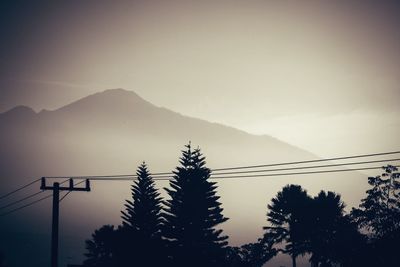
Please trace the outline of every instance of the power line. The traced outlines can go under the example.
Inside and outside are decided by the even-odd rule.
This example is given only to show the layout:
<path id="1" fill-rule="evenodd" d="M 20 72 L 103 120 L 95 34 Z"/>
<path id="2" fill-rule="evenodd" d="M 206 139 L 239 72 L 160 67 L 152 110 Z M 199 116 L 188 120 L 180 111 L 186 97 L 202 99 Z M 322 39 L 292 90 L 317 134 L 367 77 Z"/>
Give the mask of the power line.
<path id="1" fill-rule="evenodd" d="M 252 173 L 268 172 L 277 171 L 296 170 L 307 169 L 322 168 L 333 167 L 344 166 L 355 165 L 366 164 L 384 162 L 399 161 L 400 159 L 400 158 L 395 158 L 397 159 L 377 160 L 372 161 L 356 162 L 347 163 L 331 164 L 321 165 L 307 166 L 299 167 L 285 168 L 257 170 L 242 171 L 234 172 L 227 172 L 211 174 L 214 175 L 222 175 L 231 174 Z"/>
<path id="2" fill-rule="evenodd" d="M 351 162 L 334 164 L 330 164 L 309 166 L 305 166 L 289 168 L 266 169 L 262 170 L 249 170 L 233 172 L 228 172 L 212 173 L 211 178 L 216 179 L 220 175 L 229 175 L 242 174 L 257 173 L 281 171 L 301 170 L 319 168 L 325 168 L 343 166 L 347 166 L 383 162 L 387 162 L 400 160 L 400 158 L 377 160 L 358 162 Z M 329 161 L 356 158 L 371 157 L 394 154 L 399 154 L 400 151 L 394 151 L 390 152 L 386 152 L 370 154 L 355 155 L 351 156 L 330 158 L 324 159 L 289 162 L 269 164 L 247 166 L 223 168 L 215 169 L 211 171 L 244 169 L 271 166 L 278 166 L 300 164 L 315 162 Z M 107 180 L 112 179 L 119 179 L 121 178 L 130 180 L 136 178 L 136 175 L 104 175 L 100 176 L 72 176 L 59 184 L 65 184 L 70 178 L 79 179 L 85 179 L 98 180 L 102 179 Z M 172 172 L 164 172 L 160 173 L 152 173 L 153 178 L 157 180 L 170 179 L 173 174 Z M 41 179 L 37 179 L 0 197 L 1 200 L 39 181 Z M 13 202 L 0 208 L 1 209 L 18 203 L 39 194 L 39 192 L 34 194 Z M 67 178 L 64 176 L 54 176 L 46 178 Z M 264 173 L 258 176 L 266 176 Z M 324 173 L 322 172 L 311 172 L 314 173 Z M 168 174 L 168 176 L 163 176 L 163 174 Z M 62 198 L 65 198 L 68 193 Z M 246 177 L 250 175 L 243 175 Z"/>
<path id="3" fill-rule="evenodd" d="M 212 179 L 223 179 L 238 178 L 242 178 L 263 177 L 281 176 L 296 175 L 306 175 L 311 174 L 332 173 L 341 172 L 356 171 L 369 170 L 378 169 L 382 169 L 382 166 L 377 166 L 375 167 L 354 168 L 350 169 L 339 169 L 333 170 L 317 171 L 299 172 L 289 173 L 271 174 L 251 175 L 234 176 L 218 177 L 209 177 Z M 394 167 L 400 167 L 400 165 L 398 165 Z"/>
<path id="4" fill-rule="evenodd" d="M 278 163 L 247 166 L 233 167 L 223 168 L 213 169 L 213 171 L 227 170 L 242 169 L 254 168 L 265 167 L 269 167 L 285 165 L 303 164 L 308 163 L 322 162 L 327 161 L 342 160 L 358 158 L 370 157 L 379 156 L 385 155 L 400 154 L 400 151 L 394 151 L 390 152 L 386 152 L 370 154 L 366 154 L 349 156 L 322 159 L 312 160 L 299 161 L 291 162 Z"/>
<path id="5" fill-rule="evenodd" d="M 23 201 L 31 198 L 44 192 L 42 191 L 38 191 L 40 192 L 37 192 L 22 198 L 5 205 L 1 207 L 0 206 L 0 210 L 14 205 L 19 203 Z M 28 184 L 19 188 L 18 190 L 15 190 L 7 194 L 9 195 L 18 191 L 24 188 L 37 182 L 39 180 L 35 180 Z M 60 183 L 61 184 L 63 184 L 70 180 L 68 179 L 67 179 Z"/>
<path id="6" fill-rule="evenodd" d="M 390 152 L 386 152 L 370 154 L 365 154 L 349 156 L 328 158 L 322 159 L 311 160 L 288 162 L 279 163 L 256 165 L 245 166 L 231 167 L 211 169 L 212 172 L 227 170 L 247 169 L 265 167 L 281 166 L 288 165 L 292 165 L 312 163 L 330 161 L 341 160 L 345 160 L 349 159 L 371 157 L 387 155 L 400 154 L 400 151 L 392 151 Z M 118 175 L 101 175 L 79 176 L 46 176 L 46 178 L 52 178 L 56 179 L 61 178 L 68 178 L 66 177 L 77 179 L 98 178 L 121 178 L 136 177 L 136 174 L 120 174 Z M 171 172 L 159 172 L 150 174 L 154 177 L 159 176 L 160 178 L 164 175 L 169 175 L 174 174 Z M 381 162 L 390 161 L 388 160 L 382 160 Z M 347 165 L 352 165 L 351 163 Z M 251 171 L 254 172 L 256 171 Z"/>
<path id="7" fill-rule="evenodd" d="M 7 212 L 0 214 L 0 217 L 5 216 L 9 214 L 13 213 L 22 209 L 28 207 L 44 200 L 48 198 L 52 197 L 52 193 L 51 195 L 48 195 L 42 198 L 27 204 L 23 206 L 19 207 Z"/>
<path id="8" fill-rule="evenodd" d="M 0 199 L 6 198 L 7 197 L 23 189 L 28 187 L 28 186 L 32 185 L 37 182 L 41 180 L 39 179 L 41 178 L 37 179 L 29 183 L 14 190 L 0 197 Z"/>
<path id="9" fill-rule="evenodd" d="M 240 171 L 232 172 L 212 173 L 210 177 L 219 178 L 214 176 L 224 175 L 239 174 L 256 173 L 269 172 L 282 171 L 301 170 L 306 169 L 325 168 L 343 166 L 347 166 L 365 164 L 384 162 L 400 161 L 400 157 L 395 159 L 375 160 L 371 161 L 355 162 L 346 163 L 332 164 L 319 165 L 307 166 L 287 168 L 278 168 L 272 169 L 254 170 Z M 74 178 L 77 179 L 86 179 L 97 180 L 120 179 L 118 178 L 127 179 L 134 179 L 136 178 L 135 174 L 130 176 L 100 176 L 102 177 L 96 176 L 87 176 L 83 178 Z M 158 176 L 152 175 L 153 179 L 159 179 L 165 178 L 169 179 L 173 173 L 168 176 Z"/>
<path id="10" fill-rule="evenodd" d="M 279 173 L 274 174 L 242 175 L 234 175 L 214 177 L 210 177 L 210 179 L 222 179 L 220 180 L 229 179 L 247 178 L 268 177 L 284 176 L 295 175 L 308 175 L 312 174 L 331 173 L 343 172 L 356 171 L 366 170 L 381 169 L 381 166 L 376 166 L 374 167 L 355 168 L 347 169 L 339 169 L 333 170 L 315 171 L 301 172 Z M 0 216 L 4 216 L 35 204 L 48 198 L 53 196 L 51 194 L 35 201 L 30 203 L 2 214 Z M 131 181 L 131 179 L 126 177 L 114 178 L 99 178 L 93 177 L 95 178 L 89 178 L 89 180 L 106 181 Z M 168 180 L 171 178 L 157 178 L 157 177 L 153 180 Z M 68 195 L 71 191 L 68 191 L 60 200 L 60 202 Z M 75 184 L 78 185 L 85 182 L 85 180 Z M 42 192 L 40 192 L 33 194 L 34 196 Z M 400 165 L 396 165 L 393 167 L 400 167 Z M 26 199 L 30 197 L 30 196 L 23 198 Z"/>
<path id="11" fill-rule="evenodd" d="M 65 195 L 58 201 L 61 202 L 67 195 L 68 197 L 68 193 L 69 194 L 73 191 L 69 191 L 65 193 Z"/>
<path id="12" fill-rule="evenodd" d="M 368 161 L 331 164 L 307 166 L 288 168 L 282 168 L 258 170 L 251 170 L 231 172 L 212 173 L 210 179 L 230 179 L 247 178 L 266 177 L 277 176 L 300 175 L 328 173 L 356 171 L 365 170 L 380 169 L 381 167 L 375 167 L 353 168 L 346 169 L 324 170 L 315 171 L 297 172 L 266 174 L 250 174 L 252 173 L 275 172 L 321 168 L 356 165 L 383 162 L 398 161 L 400 158 L 396 158 L 394 159 L 374 160 Z M 395 151 L 389 152 L 341 157 L 313 160 L 279 163 L 259 165 L 235 167 L 214 169 L 213 171 L 242 169 L 263 167 L 270 166 L 277 166 L 299 164 L 336 160 L 378 156 L 400 153 L 400 151 Z M 72 178 L 81 179 L 112 181 L 130 181 L 136 177 L 136 175 L 111 175 L 105 176 L 74 176 L 67 179 L 59 184 L 64 184 Z M 1 207 L 0 209 L 3 209 L 19 203 L 42 193 L 42 191 L 40 191 L 13 202 Z M 152 174 L 154 180 L 170 180 L 172 172 L 165 173 L 158 173 Z M 37 179 L 0 197 L 0 199 L 4 198 L 21 190 L 39 181 L 41 179 Z M 40 199 L 21 207 L 30 206 L 40 201 L 43 199 Z M 68 191 L 60 200 L 60 202 L 72 192 Z M 67 178 L 64 176 L 53 177 L 46 177 L 49 178 Z M 74 185 L 79 185 L 85 181 L 84 180 Z M 169 176 L 161 176 L 164 174 L 169 174 Z M 238 174 L 245 174 L 243 175 L 236 175 Z M 18 207 L 15 211 L 19 209 Z"/>
<path id="13" fill-rule="evenodd" d="M 65 198 L 69 195 L 67 194 L 69 194 L 73 191 L 69 191 L 65 193 L 65 195 L 58 201 L 60 202 Z M 85 180 L 79 182 L 75 184 L 73 185 L 76 186 L 85 182 Z"/>
<path id="14" fill-rule="evenodd" d="M 345 172 L 352 171 L 356 171 L 367 170 L 380 169 L 383 167 L 381 166 L 374 166 L 376 167 L 372 167 L 341 169 L 332 170 L 318 171 L 299 172 L 283 173 L 269 174 L 249 175 L 242 175 L 238 176 L 233 175 L 229 176 L 221 176 L 215 177 L 211 176 L 210 179 L 219 179 L 224 180 L 222 179 L 240 178 L 244 178 L 265 177 L 279 176 L 298 175 L 318 174 L 325 173 Z M 121 178 L 88 178 L 89 180 L 100 181 L 132 181 L 132 179 L 124 177 L 119 177 Z M 160 180 L 168 180 L 171 178 L 158 177 L 152 178 L 157 181 Z M 400 167 L 400 165 L 397 165 L 393 167 Z"/>
<path id="15" fill-rule="evenodd" d="M 19 203 L 23 201 L 31 198 L 44 192 L 42 191 L 38 191 L 40 192 L 37 192 L 33 194 L 30 195 L 18 200 L 8 204 L 4 206 L 0 207 L 0 210 L 11 206 Z"/>
<path id="16" fill-rule="evenodd" d="M 0 217 L 13 213 L 19 210 L 33 205 L 44 200 L 53 196 L 53 194 L 51 194 L 32 202 L 4 213 L 0 214 Z M 1 209 L 8 207 L 21 202 L 28 199 L 40 194 L 44 192 L 45 191 L 40 191 L 35 193 L 18 200 L 4 206 L 0 208 Z M 63 184 L 70 180 L 68 179 L 64 181 L 59 184 Z M 40 180 L 39 178 L 38 180 L 36 180 L 29 184 L 32 184 Z M 72 191 L 69 191 L 60 201 L 64 198 L 65 198 L 68 193 Z M 82 181 L 76 184 L 77 185 L 82 183 L 85 181 Z M 9 195 L 11 193 L 10 191 Z"/>
<path id="17" fill-rule="evenodd" d="M 37 192 L 33 194 L 27 196 L 23 198 L 10 203 L 4 206 L 0 207 L 0 210 L 14 205 L 19 203 L 23 201 L 31 198 L 40 194 L 44 192 L 45 191 L 41 191 Z M 69 179 L 66 180 L 60 183 L 60 185 L 66 183 Z M 76 184 L 76 185 L 80 184 L 85 181 L 82 181 Z"/>

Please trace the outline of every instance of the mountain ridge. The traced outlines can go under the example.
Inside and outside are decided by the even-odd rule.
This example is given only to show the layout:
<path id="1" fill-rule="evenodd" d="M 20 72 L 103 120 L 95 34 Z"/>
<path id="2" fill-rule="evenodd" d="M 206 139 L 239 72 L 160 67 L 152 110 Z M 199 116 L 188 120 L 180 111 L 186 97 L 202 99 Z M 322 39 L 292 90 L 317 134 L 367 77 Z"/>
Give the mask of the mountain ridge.
<path id="1" fill-rule="evenodd" d="M 265 134 L 260 135 L 249 133 L 244 130 L 218 122 L 211 122 L 204 119 L 189 116 L 161 106 L 157 106 L 146 100 L 133 91 L 120 88 L 114 89 L 107 89 L 103 91 L 94 93 L 82 98 L 78 99 L 60 107 L 52 110 L 43 109 L 39 112 L 35 112 L 32 108 L 24 105 L 14 107 L 0 114 L 0 117 L 9 116 L 15 116 L 17 112 L 14 111 L 20 109 L 18 119 L 23 119 L 21 115 L 30 115 L 31 117 L 35 116 L 38 118 L 45 116 L 53 116 L 57 114 L 65 112 L 70 113 L 74 113 L 73 116 L 86 116 L 82 113 L 82 109 L 89 109 L 90 113 L 90 116 L 99 115 L 105 115 L 104 112 L 108 112 L 110 107 L 114 109 L 114 106 L 120 106 L 123 101 L 124 105 L 124 109 L 120 113 L 124 115 L 132 116 L 138 108 L 145 108 L 146 112 L 140 112 L 143 114 L 150 112 L 166 112 L 173 116 L 178 117 L 195 120 L 199 123 L 205 123 L 219 127 L 225 127 L 241 133 L 264 138 L 271 138 L 277 141 L 285 143 L 287 142 L 275 137 Z M 298 149 L 303 149 L 292 144 L 287 144 Z M 130 108 L 137 109 L 130 111 L 126 108 Z M 126 106 L 130 103 L 132 106 Z M 134 106 L 136 104 L 140 104 L 138 106 Z M 112 119 L 114 115 L 109 118 Z"/>

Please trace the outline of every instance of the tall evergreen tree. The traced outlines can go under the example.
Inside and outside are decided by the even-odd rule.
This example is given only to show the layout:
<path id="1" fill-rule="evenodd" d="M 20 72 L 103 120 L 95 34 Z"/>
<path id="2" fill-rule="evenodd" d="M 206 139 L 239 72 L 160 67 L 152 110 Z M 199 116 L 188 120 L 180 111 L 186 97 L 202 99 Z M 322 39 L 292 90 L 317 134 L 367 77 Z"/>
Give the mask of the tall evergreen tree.
<path id="1" fill-rule="evenodd" d="M 170 183 L 170 188 L 165 188 L 171 198 L 166 201 L 165 217 L 166 221 L 164 235 L 168 239 L 171 250 L 172 261 L 174 266 L 224 266 L 225 255 L 227 242 L 227 236 L 222 235 L 222 230 L 214 228 L 227 220 L 222 214 L 221 203 L 217 200 L 220 198 L 216 194 L 216 183 L 209 181 L 211 171 L 205 165 L 205 157 L 203 157 L 199 149 L 192 150 L 190 144 L 186 146 L 187 150 L 183 151 L 180 161 L 181 165 L 176 168 L 174 175 Z"/>
<path id="2" fill-rule="evenodd" d="M 117 252 L 120 264 L 119 265 L 125 266 L 127 262 L 133 263 L 137 266 L 157 266 L 163 263 L 164 253 L 164 249 L 161 234 L 162 223 L 163 221 L 161 211 L 162 200 L 155 186 L 155 184 L 144 162 L 137 168 L 137 179 L 131 188 L 133 201 L 127 200 L 125 206 L 126 210 L 122 212 L 123 226 L 118 229 L 118 234 L 120 243 Z"/>
<path id="3" fill-rule="evenodd" d="M 161 228 L 162 224 L 161 207 L 162 201 L 160 195 L 155 187 L 155 184 L 149 172 L 145 163 L 143 162 L 138 168 L 136 173 L 137 179 L 131 188 L 133 201 L 127 200 L 125 205 L 126 211 L 122 211 L 123 225 L 130 227 L 137 231 L 145 238 L 152 239 L 161 237 Z"/>

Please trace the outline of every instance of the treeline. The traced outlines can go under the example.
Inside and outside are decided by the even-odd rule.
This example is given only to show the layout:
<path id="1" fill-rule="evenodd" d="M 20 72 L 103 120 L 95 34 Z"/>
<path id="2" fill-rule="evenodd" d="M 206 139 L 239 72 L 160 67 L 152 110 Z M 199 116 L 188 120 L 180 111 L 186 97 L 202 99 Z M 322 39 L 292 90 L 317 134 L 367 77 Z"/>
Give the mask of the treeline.
<path id="1" fill-rule="evenodd" d="M 91 267 L 166 266 L 222 267 L 226 266 L 241 267 L 260 267 L 279 253 L 289 254 L 292 259 L 292 266 L 296 267 L 296 258 L 301 255 L 309 255 L 310 265 L 316 267 L 349 266 L 400 266 L 400 262 L 397 252 L 400 239 L 400 189 L 399 174 L 394 166 L 385 166 L 383 175 L 369 178 L 370 189 L 358 208 L 346 214 L 345 205 L 337 193 L 321 191 L 317 196 L 312 197 L 300 185 L 286 185 L 272 200 L 268 207 L 264 235 L 254 242 L 238 247 L 228 247 L 228 238 L 218 226 L 228 220 L 222 213 L 221 202 L 216 194 L 217 184 L 209 180 L 211 172 L 205 165 L 205 159 L 199 149 L 193 149 L 187 145 L 171 178 L 169 188 L 165 188 L 169 196 L 169 200 L 162 200 L 145 163 L 139 166 L 137 172 L 137 179 L 132 186 L 132 200 L 127 200 L 122 215 L 122 224 L 116 228 L 110 225 L 105 225 L 93 233 L 91 239 L 86 241 L 86 259 L 83 266 Z"/>

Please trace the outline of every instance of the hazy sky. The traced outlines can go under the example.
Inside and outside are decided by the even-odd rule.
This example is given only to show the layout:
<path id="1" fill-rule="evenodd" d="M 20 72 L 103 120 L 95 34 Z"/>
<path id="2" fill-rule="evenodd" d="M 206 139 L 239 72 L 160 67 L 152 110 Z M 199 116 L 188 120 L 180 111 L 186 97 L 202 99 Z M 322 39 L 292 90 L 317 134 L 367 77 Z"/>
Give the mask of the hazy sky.
<path id="1" fill-rule="evenodd" d="M 397 149 L 400 127 L 399 112 L 400 88 L 400 31 L 399 27 L 400 5 L 393 1 L 305 1 L 300 5 L 295 1 L 56 1 L 1 1 L 0 26 L 0 113 L 18 104 L 29 105 L 38 111 L 44 108 L 53 109 L 94 92 L 117 87 L 133 90 L 152 103 L 189 115 L 234 126 L 256 134 L 270 134 L 322 155 L 334 155 Z"/>

